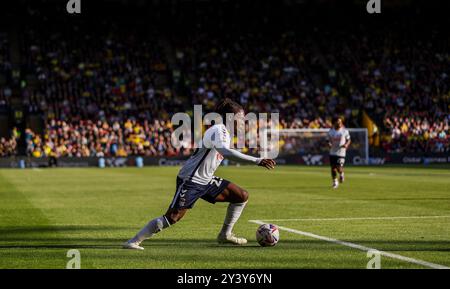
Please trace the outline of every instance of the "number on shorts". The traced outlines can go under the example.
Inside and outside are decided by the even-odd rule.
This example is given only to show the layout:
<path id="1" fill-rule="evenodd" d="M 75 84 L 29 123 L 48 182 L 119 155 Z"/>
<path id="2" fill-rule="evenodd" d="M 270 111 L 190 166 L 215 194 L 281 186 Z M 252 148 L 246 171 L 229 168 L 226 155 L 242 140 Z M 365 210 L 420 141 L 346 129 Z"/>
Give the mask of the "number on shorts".
<path id="1" fill-rule="evenodd" d="M 223 180 L 222 178 L 214 177 L 213 177 L 210 182 L 210 184 L 214 184 L 218 187 L 220 187 L 221 184 Z"/>

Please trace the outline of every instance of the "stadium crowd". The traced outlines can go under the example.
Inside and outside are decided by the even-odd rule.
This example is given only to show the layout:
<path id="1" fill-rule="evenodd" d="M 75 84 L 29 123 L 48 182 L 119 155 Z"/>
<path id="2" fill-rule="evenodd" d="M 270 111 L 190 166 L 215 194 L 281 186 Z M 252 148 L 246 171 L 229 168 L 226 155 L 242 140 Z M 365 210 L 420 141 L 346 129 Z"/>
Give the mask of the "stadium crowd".
<path id="1" fill-rule="evenodd" d="M 20 132 L 16 129 L 18 128 L 13 128 L 12 132 L 10 137 L 6 138 L 7 137 L 1 137 L 0 140 L 0 157 L 9 157 L 17 155 L 17 143 L 20 136 Z"/>
<path id="2" fill-rule="evenodd" d="M 38 30 L 30 28 L 24 36 L 24 51 L 23 55 L 27 55 L 26 64 L 28 69 L 37 79 L 37 85 L 25 87 L 22 91 L 22 97 L 28 107 L 28 112 L 43 113 L 47 119 L 70 120 L 125 119 L 130 116 L 139 117 L 148 119 L 167 118 L 166 108 L 174 106 L 175 102 L 170 88 L 155 89 L 154 85 L 158 75 L 167 73 L 166 60 L 162 48 L 150 37 L 147 43 L 141 39 L 138 32 L 134 34 L 126 31 L 118 31 L 113 35 L 92 32 L 80 34 L 75 32 L 82 29 L 78 27 L 72 27 L 67 34 Z"/>
<path id="3" fill-rule="evenodd" d="M 281 128 L 327 128 L 331 126 L 330 119 L 337 114 L 344 116 L 347 126 L 354 127 L 360 126 L 360 113 L 365 110 L 381 128 L 381 150 L 388 152 L 450 152 L 449 108 L 450 84 L 449 78 L 450 58 L 448 41 L 437 33 L 431 33 L 419 41 L 413 37 L 399 35 L 403 30 L 389 31 L 385 28 L 373 31 L 367 37 L 368 28 L 362 25 L 355 28 L 351 34 L 317 29 L 314 33 L 286 32 L 280 34 L 238 33 L 213 36 L 209 33 L 175 34 L 164 41 L 160 35 L 134 30 L 108 27 L 111 23 L 102 23 L 97 30 L 75 25 L 65 27 L 66 33 L 47 27 L 29 27 L 22 40 L 22 53 L 27 72 L 35 76 L 36 82 L 21 87 L 22 97 L 29 113 L 43 114 L 45 121 L 44 133 L 38 134 L 27 128 L 26 135 L 27 154 L 33 156 L 92 156 L 167 155 L 188 154 L 189 150 L 177 151 L 171 144 L 170 135 L 173 130 L 170 120 L 171 114 L 182 111 L 191 112 L 193 104 L 204 104 L 204 110 L 212 109 L 217 98 L 229 97 L 239 102 L 250 112 L 279 112 Z M 0 156 L 11 155 L 17 142 L 13 138 L 1 140 Z M 9 92 L 5 89 L 0 92 L 0 106 L 6 103 Z"/>
<path id="4" fill-rule="evenodd" d="M 52 120 L 48 123 L 43 136 L 34 133 L 28 128 L 26 132 L 27 154 L 34 157 L 51 156 L 59 157 L 63 156 L 74 157 L 101 157 L 110 156 L 125 157 L 129 155 L 156 156 L 168 156 L 184 154 L 188 150 L 180 149 L 176 149 L 171 145 L 170 137 L 173 130 L 170 122 L 156 120 L 151 123 L 145 121 L 141 124 L 133 120 L 129 119 L 123 122 L 116 121 L 111 124 L 105 121 L 81 121 L 69 123 L 65 121 L 57 120 L 59 121 Z"/>
<path id="5" fill-rule="evenodd" d="M 449 132 L 450 134 L 449 118 L 437 119 L 430 119 L 426 117 L 415 116 L 407 117 L 402 117 L 394 116 L 385 118 L 384 125 L 391 133 L 385 135 L 382 141 L 382 146 L 385 152 L 397 152 L 401 153 L 410 152 L 427 152 L 446 153 L 450 152 L 450 148 L 449 143 L 450 139 Z"/>

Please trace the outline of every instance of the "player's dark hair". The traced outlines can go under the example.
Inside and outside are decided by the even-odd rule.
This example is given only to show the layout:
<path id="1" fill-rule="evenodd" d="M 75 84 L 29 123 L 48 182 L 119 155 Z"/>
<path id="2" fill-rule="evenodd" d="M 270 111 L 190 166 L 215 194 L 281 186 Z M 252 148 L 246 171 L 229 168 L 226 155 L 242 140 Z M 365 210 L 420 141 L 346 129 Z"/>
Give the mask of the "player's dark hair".
<path id="1" fill-rule="evenodd" d="M 343 122 L 343 118 L 339 116 L 334 116 L 332 119 L 332 123 L 334 124 L 339 120 L 337 119 L 341 119 Z"/>
<path id="2" fill-rule="evenodd" d="M 227 113 L 232 113 L 236 114 L 243 110 L 243 107 L 239 104 L 229 98 L 224 98 L 218 103 L 215 109 L 215 112 L 221 115 L 224 121 Z"/>

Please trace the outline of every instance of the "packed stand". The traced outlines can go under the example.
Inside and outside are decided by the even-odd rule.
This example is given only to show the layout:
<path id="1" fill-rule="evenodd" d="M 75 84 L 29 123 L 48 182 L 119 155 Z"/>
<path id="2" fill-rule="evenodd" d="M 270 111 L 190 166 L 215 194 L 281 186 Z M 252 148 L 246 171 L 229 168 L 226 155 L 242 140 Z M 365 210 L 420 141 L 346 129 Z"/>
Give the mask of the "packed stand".
<path id="1" fill-rule="evenodd" d="M 402 29 L 389 31 L 385 28 L 374 29 L 361 25 L 354 28 L 351 33 L 343 33 L 316 27 L 313 33 L 304 31 L 276 33 L 226 33 L 216 36 L 205 32 L 164 34 L 112 26 L 106 22 L 93 29 L 79 24 L 67 26 L 63 33 L 47 27 L 29 27 L 22 40 L 24 66 L 30 74 L 36 76 L 36 83 L 22 86 L 22 97 L 29 113 L 42 114 L 46 120 L 43 136 L 27 130 L 27 154 L 37 156 L 75 156 L 162 155 L 187 154 L 189 150 L 177 151 L 171 146 L 169 132 L 173 130 L 169 120 L 174 112 L 191 112 L 193 104 L 204 104 L 204 111 L 211 110 L 218 98 L 229 97 L 239 102 L 250 112 L 280 112 L 280 128 L 331 128 L 330 118 L 338 114 L 344 116 L 347 127 L 359 127 L 361 111 L 366 111 L 380 127 L 382 135 L 381 150 L 388 152 L 449 152 L 449 137 L 450 59 L 448 38 L 438 32 L 399 35 Z M 7 101 L 10 91 L 3 89 L 0 93 L 0 106 Z"/>
<path id="2" fill-rule="evenodd" d="M 17 143 L 20 137 L 20 132 L 16 129 L 18 128 L 14 128 L 12 131 L 11 136 L 7 137 L 0 137 L 0 157 L 12 157 L 17 155 Z"/>
<path id="3" fill-rule="evenodd" d="M 37 84 L 26 87 L 22 91 L 24 101 L 30 113 L 43 113 L 47 119 L 55 119 L 67 121 L 97 119 L 110 121 L 116 119 L 124 120 L 131 116 L 149 119 L 168 118 L 168 109 L 172 108 L 177 101 L 172 89 L 164 83 L 168 70 L 165 56 L 156 35 L 144 35 L 139 31 L 130 31 L 107 26 L 107 24 L 98 24 L 95 30 L 79 25 L 65 27 L 68 31 L 29 28 L 23 37 L 23 55 L 27 56 L 24 62 L 29 72 L 36 77 Z M 115 33 L 104 33 L 109 29 Z"/>
<path id="4" fill-rule="evenodd" d="M 34 157 L 124 157 L 133 155 L 150 156 L 169 156 L 189 154 L 190 150 L 183 147 L 177 149 L 172 146 L 171 139 L 173 128 L 170 122 L 156 120 L 152 122 L 145 121 L 141 123 L 135 120 L 129 119 L 122 122 L 116 121 L 111 123 L 104 121 L 83 121 L 69 122 L 52 120 L 48 123 L 43 136 L 39 135 L 28 129 L 26 132 L 27 154 Z"/>
<path id="5" fill-rule="evenodd" d="M 385 127 L 392 133 L 384 135 L 382 142 L 383 151 L 390 152 L 404 153 L 413 152 L 423 152 L 446 153 L 450 153 L 450 126 L 449 124 L 450 120 L 449 116 L 439 119 L 431 119 L 416 113 L 416 116 L 400 117 L 399 116 L 387 117 L 384 122 Z M 428 113 L 421 113 L 426 115 Z"/>

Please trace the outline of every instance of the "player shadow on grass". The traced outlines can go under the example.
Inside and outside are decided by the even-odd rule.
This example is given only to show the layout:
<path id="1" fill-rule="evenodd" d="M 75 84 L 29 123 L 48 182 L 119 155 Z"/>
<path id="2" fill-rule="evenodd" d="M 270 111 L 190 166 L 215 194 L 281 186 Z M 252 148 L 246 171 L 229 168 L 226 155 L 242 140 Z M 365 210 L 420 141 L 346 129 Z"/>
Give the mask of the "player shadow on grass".
<path id="1" fill-rule="evenodd" d="M 19 244 L 16 242 L 26 242 L 26 239 L 10 239 L 7 241 L 15 241 L 16 243 L 9 245 L 2 244 L 0 239 L 0 249 L 103 249 L 107 250 L 120 249 L 124 239 L 120 238 L 48 238 L 32 239 L 36 244 Z M 363 240 L 351 240 L 352 242 L 374 248 L 383 251 L 395 252 L 402 251 L 409 251 L 450 252 L 450 242 L 442 241 L 435 241 L 403 240 L 399 241 L 387 240 L 375 240 L 371 241 Z M 165 238 L 161 237 L 148 240 L 144 243 L 144 247 L 150 250 L 153 248 L 164 247 L 182 247 L 187 249 L 206 248 L 222 248 L 232 250 L 236 250 L 261 248 L 256 241 L 250 240 L 249 243 L 243 246 L 238 246 L 230 244 L 218 244 L 215 239 L 181 239 Z M 349 249 L 343 246 L 334 246 L 320 240 L 307 240 L 303 239 L 295 240 L 283 240 L 276 248 L 287 250 L 302 250 L 307 249 L 311 251 L 331 250 L 331 245 L 333 250 L 339 251 Z M 271 248 L 262 248 L 264 249 L 271 250 Z"/>
<path id="2" fill-rule="evenodd" d="M 115 245 L 84 245 L 74 244 L 56 245 L 58 244 L 53 245 L 49 245 L 45 244 L 46 245 L 0 245 L 0 249 L 115 249 L 119 246 Z"/>
<path id="3" fill-rule="evenodd" d="M 354 201 L 432 201 L 436 200 L 437 201 L 446 200 L 450 200 L 450 198 L 444 197 L 433 197 L 413 198 L 409 198 L 405 197 L 407 198 L 355 198 L 351 200 Z"/>
<path id="4" fill-rule="evenodd" d="M 93 231 L 105 231 L 122 230 L 126 230 L 133 231 L 128 227 L 106 226 L 99 226 L 85 225 L 87 226 L 79 225 L 73 225 L 55 226 L 47 225 L 43 226 L 39 225 L 37 226 L 17 226 L 13 227 L 9 226 L 5 227 L 0 227 L 0 236 L 4 236 L 8 234 L 21 234 L 44 233 L 58 233 L 84 231 L 92 232 Z"/>
<path id="5" fill-rule="evenodd" d="M 122 243 L 126 240 L 128 235 L 123 232 L 134 231 L 128 227 L 113 226 L 71 225 L 66 226 L 40 226 L 0 227 L 0 249 L 40 249 L 103 249 L 107 250 L 116 249 L 121 249 Z M 420 240 L 401 240 L 397 241 L 391 240 L 348 240 L 348 241 L 380 250 L 393 252 L 400 251 L 425 251 L 450 252 L 450 242 L 446 241 Z M 180 246 L 192 248 L 224 248 L 229 249 L 256 248 L 260 247 L 255 240 L 249 239 L 249 243 L 243 246 L 230 245 L 226 244 L 218 244 L 214 238 L 202 239 L 184 239 L 166 238 L 163 236 L 156 236 L 144 242 L 143 246 L 150 249 L 153 247 L 169 247 Z M 276 247 L 293 250 L 299 249 L 320 250 L 326 249 L 331 244 L 318 240 L 296 239 L 283 239 Z M 108 233 L 122 231 L 116 235 L 124 236 L 109 238 L 101 237 L 103 230 Z M 72 234 L 85 234 L 92 237 L 82 237 L 77 236 L 71 237 L 58 235 L 63 233 Z M 338 250 L 347 250 L 347 248 L 341 246 L 335 248 Z M 92 236 L 92 232 L 96 233 Z"/>

